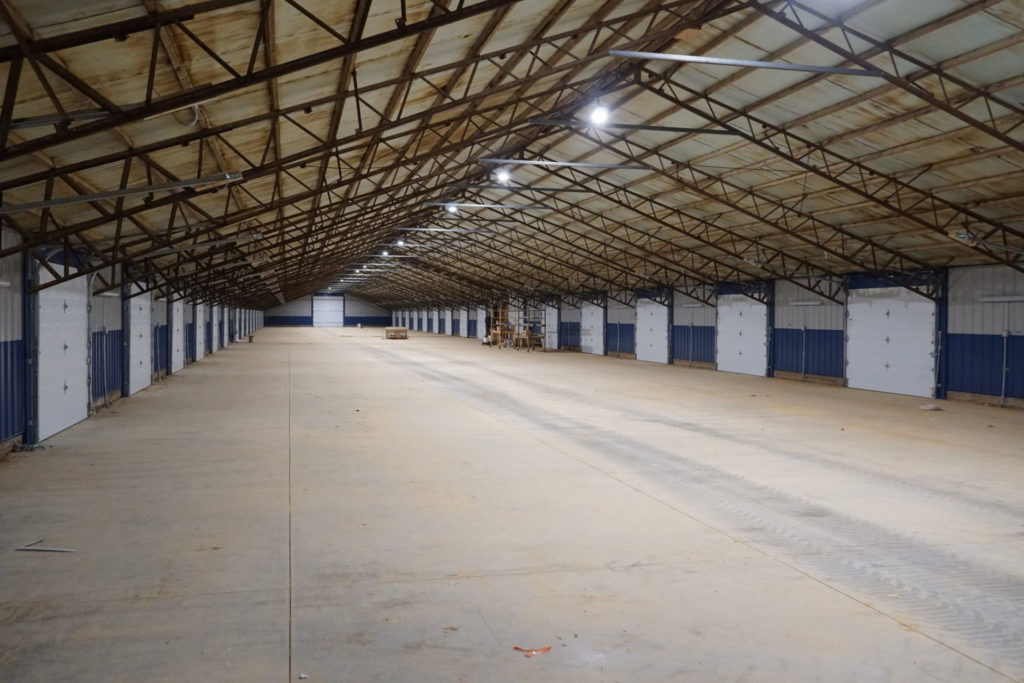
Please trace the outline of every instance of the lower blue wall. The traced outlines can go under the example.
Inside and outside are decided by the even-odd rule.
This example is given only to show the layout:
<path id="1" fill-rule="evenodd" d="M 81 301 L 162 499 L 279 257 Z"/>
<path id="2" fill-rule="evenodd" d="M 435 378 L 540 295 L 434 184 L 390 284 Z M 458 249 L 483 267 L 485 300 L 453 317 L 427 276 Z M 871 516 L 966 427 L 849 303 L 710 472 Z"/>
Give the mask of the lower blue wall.
<path id="1" fill-rule="evenodd" d="M 313 316 L 265 316 L 264 323 L 265 326 L 313 326 Z"/>
<path id="2" fill-rule="evenodd" d="M 427 318 L 426 329 L 427 332 L 433 332 L 433 320 L 432 316 Z"/>
<path id="3" fill-rule="evenodd" d="M 627 353 L 635 353 L 635 325 L 623 323 L 606 323 L 606 347 L 608 352 Z"/>
<path id="4" fill-rule="evenodd" d="M 195 323 L 186 323 L 186 363 L 194 362 L 196 358 L 196 334 Z"/>
<path id="5" fill-rule="evenodd" d="M 843 377 L 844 334 L 842 330 L 806 330 L 806 339 L 803 338 L 804 331 L 800 329 L 787 329 L 775 328 L 773 332 L 774 349 L 773 358 L 775 370 L 796 373 L 803 372 L 807 374 L 832 377 Z"/>
<path id="6" fill-rule="evenodd" d="M 167 325 L 158 325 L 153 327 L 153 362 L 152 369 L 154 374 L 167 369 L 169 362 L 169 343 L 167 329 Z"/>
<path id="7" fill-rule="evenodd" d="M 392 325 L 390 316 L 349 316 L 345 315 L 343 324 L 346 326 L 353 326 L 360 324 L 366 327 L 375 327 L 377 326 L 384 327 Z"/>
<path id="8" fill-rule="evenodd" d="M 467 320 L 467 336 L 471 338 L 476 338 L 478 329 L 477 330 L 478 321 L 474 319 Z"/>
<path id="9" fill-rule="evenodd" d="M 565 347 L 570 347 L 579 348 L 581 345 L 581 322 L 575 322 L 561 321 L 559 328 L 559 342 L 560 348 Z"/>
<path id="10" fill-rule="evenodd" d="M 103 399 L 104 395 L 122 388 L 124 360 L 123 334 L 121 330 L 92 332 L 91 365 L 91 400 Z"/>
<path id="11" fill-rule="evenodd" d="M 213 333 L 212 321 L 205 321 L 205 353 L 209 354 L 213 352 Z"/>
<path id="12" fill-rule="evenodd" d="M 440 318 L 438 322 L 438 334 L 446 334 L 446 318 Z"/>
<path id="13" fill-rule="evenodd" d="M 458 336 L 460 334 L 461 322 L 459 318 L 453 317 L 452 322 L 452 335 Z"/>
<path id="14" fill-rule="evenodd" d="M 672 358 L 676 360 L 715 363 L 715 326 L 694 326 L 684 325 L 673 327 L 672 338 Z M 690 358 L 691 344 L 693 357 Z"/>
<path id="15" fill-rule="evenodd" d="M 0 342 L 0 443 L 24 433 L 25 425 L 25 369 L 24 342 L 20 340 Z"/>
<path id="16" fill-rule="evenodd" d="M 951 391 L 999 396 L 1002 388 L 1003 337 L 998 335 L 958 334 L 949 334 L 947 338 L 948 372 L 947 389 Z M 1008 373 L 1006 379 L 1006 396 L 1024 399 L 1024 336 L 1011 336 L 1008 341 L 1007 356 Z"/>

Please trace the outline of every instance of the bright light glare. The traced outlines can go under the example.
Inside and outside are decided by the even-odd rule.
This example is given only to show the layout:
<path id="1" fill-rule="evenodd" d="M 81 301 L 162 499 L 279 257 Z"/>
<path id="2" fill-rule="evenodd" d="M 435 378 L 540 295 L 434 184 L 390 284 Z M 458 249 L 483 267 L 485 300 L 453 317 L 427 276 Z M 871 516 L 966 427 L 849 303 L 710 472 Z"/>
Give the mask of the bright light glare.
<path id="1" fill-rule="evenodd" d="M 389 254 L 390 253 L 386 250 L 385 249 L 382 253 L 383 256 L 388 256 Z"/>
<path id="2" fill-rule="evenodd" d="M 446 209 L 449 214 L 457 214 L 458 210 L 456 206 L 452 205 L 447 205 Z"/>
<path id="3" fill-rule="evenodd" d="M 504 169 L 500 169 L 497 174 L 497 181 L 503 184 L 507 184 L 510 180 L 510 172 Z"/>
<path id="4" fill-rule="evenodd" d="M 397 246 L 404 246 L 405 244 L 403 240 L 399 240 L 397 243 Z"/>
<path id="5" fill-rule="evenodd" d="M 608 121 L 609 115 L 609 110 L 603 106 L 599 105 L 591 112 L 590 121 L 595 125 L 603 125 Z"/>

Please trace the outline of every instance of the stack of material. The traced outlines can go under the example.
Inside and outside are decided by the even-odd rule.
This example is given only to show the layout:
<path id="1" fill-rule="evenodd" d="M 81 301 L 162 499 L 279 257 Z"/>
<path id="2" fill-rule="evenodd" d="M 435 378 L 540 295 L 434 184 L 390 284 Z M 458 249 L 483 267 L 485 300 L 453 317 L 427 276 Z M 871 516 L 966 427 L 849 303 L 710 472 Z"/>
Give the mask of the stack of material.
<path id="1" fill-rule="evenodd" d="M 406 327 L 390 326 L 385 328 L 386 339 L 408 339 L 408 331 Z"/>

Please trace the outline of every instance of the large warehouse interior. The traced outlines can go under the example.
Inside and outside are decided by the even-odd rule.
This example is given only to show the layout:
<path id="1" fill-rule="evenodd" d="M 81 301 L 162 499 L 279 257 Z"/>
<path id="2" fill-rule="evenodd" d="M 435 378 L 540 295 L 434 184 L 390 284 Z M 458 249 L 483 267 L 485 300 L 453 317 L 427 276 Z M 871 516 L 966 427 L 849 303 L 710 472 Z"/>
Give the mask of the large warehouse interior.
<path id="1" fill-rule="evenodd" d="M 1024 681 L 1024 0 L 0 0 L 0 680 L 645 681 Z"/>

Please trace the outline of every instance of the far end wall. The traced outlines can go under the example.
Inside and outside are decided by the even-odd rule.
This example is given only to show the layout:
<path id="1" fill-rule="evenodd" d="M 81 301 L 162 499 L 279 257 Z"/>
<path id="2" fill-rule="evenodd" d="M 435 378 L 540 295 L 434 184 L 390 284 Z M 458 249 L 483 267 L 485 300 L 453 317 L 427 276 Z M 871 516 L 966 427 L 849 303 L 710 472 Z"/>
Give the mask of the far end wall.
<path id="1" fill-rule="evenodd" d="M 266 311 L 265 326 L 314 326 L 314 307 L 317 299 L 311 295 L 306 295 Z M 345 326 L 354 326 L 360 324 L 366 326 L 386 326 L 391 324 L 391 315 L 388 311 L 349 294 L 343 295 L 344 307 L 343 319 Z"/>

